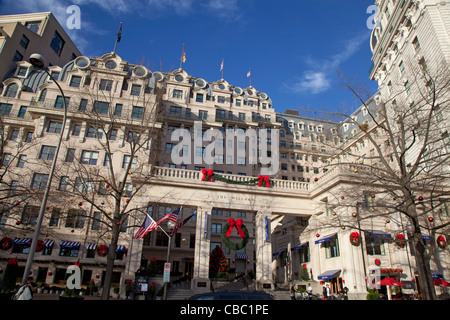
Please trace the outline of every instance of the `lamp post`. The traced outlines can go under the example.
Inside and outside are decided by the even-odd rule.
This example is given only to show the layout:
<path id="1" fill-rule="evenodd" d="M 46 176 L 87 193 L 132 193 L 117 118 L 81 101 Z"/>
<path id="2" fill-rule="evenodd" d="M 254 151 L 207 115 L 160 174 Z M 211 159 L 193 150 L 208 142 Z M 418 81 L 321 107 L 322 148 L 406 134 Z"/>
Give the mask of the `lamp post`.
<path id="1" fill-rule="evenodd" d="M 172 221 L 168 221 L 167 223 L 168 229 L 168 245 L 167 252 L 166 263 L 170 263 L 170 258 L 171 240 L 171 234 L 176 224 Z M 163 300 L 167 300 L 167 294 L 168 286 L 168 282 L 164 282 L 164 287 Z"/>
<path id="2" fill-rule="evenodd" d="M 55 153 L 52 163 L 42 201 L 35 229 L 34 235 L 32 241 L 25 268 L 22 281 L 22 285 L 26 284 L 27 282 L 34 256 L 43 219 L 47 201 L 50 190 L 53 177 L 59 152 L 65 128 L 66 122 L 67 110 L 66 99 L 62 89 L 58 83 L 54 80 L 53 80 L 51 75 L 45 68 L 45 60 L 43 56 L 35 53 L 30 56 L 29 61 L 33 66 L 42 70 L 47 74 L 52 81 L 56 84 L 62 95 L 63 101 L 64 114 L 63 121 L 57 147 Z"/>

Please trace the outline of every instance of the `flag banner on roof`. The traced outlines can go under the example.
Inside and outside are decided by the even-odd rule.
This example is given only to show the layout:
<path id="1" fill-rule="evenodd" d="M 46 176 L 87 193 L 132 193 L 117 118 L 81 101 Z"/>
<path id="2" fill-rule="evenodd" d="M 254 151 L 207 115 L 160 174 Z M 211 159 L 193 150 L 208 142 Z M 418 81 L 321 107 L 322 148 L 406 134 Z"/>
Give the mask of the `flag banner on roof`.
<path id="1" fill-rule="evenodd" d="M 224 59 L 221 64 L 220 71 L 223 71 L 224 67 Z"/>
<path id="2" fill-rule="evenodd" d="M 171 238 L 172 237 L 187 223 L 195 214 L 193 214 L 191 215 L 182 221 L 177 224 L 173 230 L 171 234 Z"/>

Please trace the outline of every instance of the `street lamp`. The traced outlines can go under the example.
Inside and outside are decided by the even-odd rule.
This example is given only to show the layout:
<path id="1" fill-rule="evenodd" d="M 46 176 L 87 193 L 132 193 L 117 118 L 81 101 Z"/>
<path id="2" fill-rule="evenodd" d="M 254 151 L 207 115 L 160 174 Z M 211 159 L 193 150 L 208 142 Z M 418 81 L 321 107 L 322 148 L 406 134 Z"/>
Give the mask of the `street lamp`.
<path id="1" fill-rule="evenodd" d="M 168 232 L 168 243 L 167 254 L 166 263 L 170 263 L 170 258 L 171 240 L 171 234 L 176 225 L 176 223 L 170 220 L 167 222 Z M 167 294 L 168 286 L 168 282 L 164 282 L 164 289 L 163 300 L 167 300 Z"/>
<path id="2" fill-rule="evenodd" d="M 52 163 L 47 182 L 36 225 L 35 230 L 27 260 L 24 272 L 22 281 L 22 285 L 25 285 L 27 281 L 33 261 L 36 248 L 44 214 L 48 197 L 50 190 L 55 168 L 64 132 L 66 123 L 67 110 L 66 99 L 62 89 L 58 83 L 54 80 L 49 72 L 45 68 L 45 59 L 42 55 L 35 53 L 30 56 L 29 61 L 34 67 L 43 70 L 49 77 L 57 86 L 61 93 L 63 100 L 64 115 L 63 120 L 62 126 L 58 143 Z"/>

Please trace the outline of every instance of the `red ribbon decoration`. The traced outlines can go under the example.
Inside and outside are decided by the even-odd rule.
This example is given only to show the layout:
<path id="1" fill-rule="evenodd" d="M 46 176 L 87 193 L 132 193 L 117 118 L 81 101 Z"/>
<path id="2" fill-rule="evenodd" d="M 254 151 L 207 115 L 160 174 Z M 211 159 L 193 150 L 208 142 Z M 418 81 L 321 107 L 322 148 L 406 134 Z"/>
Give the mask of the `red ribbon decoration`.
<path id="1" fill-rule="evenodd" d="M 263 182 L 264 180 L 265 182 L 265 184 L 267 188 L 270 188 L 269 181 L 269 176 L 264 176 L 260 175 L 258 176 L 259 182 L 258 187 L 261 187 Z"/>
<path id="2" fill-rule="evenodd" d="M 202 169 L 202 172 L 203 176 L 201 180 L 202 181 L 203 181 L 209 177 L 209 181 L 212 182 L 212 177 L 214 173 L 212 172 L 215 170 L 211 169 L 207 170 L 206 169 Z"/>
<path id="3" fill-rule="evenodd" d="M 242 239 L 245 238 L 245 235 L 242 229 L 243 223 L 242 219 L 238 219 L 236 222 L 233 218 L 228 218 L 229 228 L 226 234 L 227 237 L 229 238 L 230 235 L 235 226 L 236 226 L 238 234 L 239 234 Z"/>

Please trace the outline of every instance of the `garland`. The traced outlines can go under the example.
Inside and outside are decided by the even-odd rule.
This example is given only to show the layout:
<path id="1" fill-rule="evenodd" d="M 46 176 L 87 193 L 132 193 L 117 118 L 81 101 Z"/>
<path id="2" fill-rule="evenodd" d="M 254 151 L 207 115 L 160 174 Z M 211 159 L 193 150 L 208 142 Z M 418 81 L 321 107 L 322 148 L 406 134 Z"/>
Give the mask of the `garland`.
<path id="1" fill-rule="evenodd" d="M 350 235 L 350 241 L 353 246 L 359 246 L 361 242 L 360 234 L 357 232 L 352 232 Z"/>
<path id="2" fill-rule="evenodd" d="M 212 179 L 221 181 L 227 183 L 233 184 L 248 185 L 252 184 L 253 185 L 257 183 L 258 183 L 258 187 L 260 187 L 264 186 L 268 188 L 270 188 L 269 180 L 269 176 L 265 176 L 259 175 L 258 178 L 249 180 L 247 181 L 239 181 L 233 180 L 226 178 L 221 175 L 217 174 L 214 173 L 213 169 L 205 170 L 207 169 L 202 169 L 202 173 L 203 175 L 201 179 L 201 181 L 205 181 L 213 182 Z"/>
<path id="3" fill-rule="evenodd" d="M 437 244 L 441 249 L 445 249 L 446 245 L 446 240 L 444 236 L 440 235 L 441 236 L 438 236 L 437 240 Z"/>
<path id="4" fill-rule="evenodd" d="M 0 241 L 0 248 L 3 250 L 7 250 L 11 248 L 12 246 L 12 239 L 5 236 L 6 237 L 3 237 Z"/>
<path id="5" fill-rule="evenodd" d="M 101 256 L 102 257 L 106 256 L 108 253 L 108 247 L 105 245 L 101 245 L 97 247 L 97 254 Z"/>
<path id="6" fill-rule="evenodd" d="M 249 240 L 249 233 L 247 229 L 243 223 L 242 219 L 238 219 L 236 222 L 233 218 L 230 218 L 223 228 L 221 236 L 222 241 L 230 250 L 234 250 L 236 251 L 241 249 L 245 247 Z M 234 243 L 230 241 L 229 237 L 234 228 L 235 226 L 238 233 L 242 240 L 238 243 Z"/>
<path id="7" fill-rule="evenodd" d="M 402 234 L 397 234 L 396 237 L 396 242 L 395 240 L 396 245 L 400 247 L 400 248 L 404 248 L 405 247 L 405 243 L 404 242 L 405 236 Z"/>

